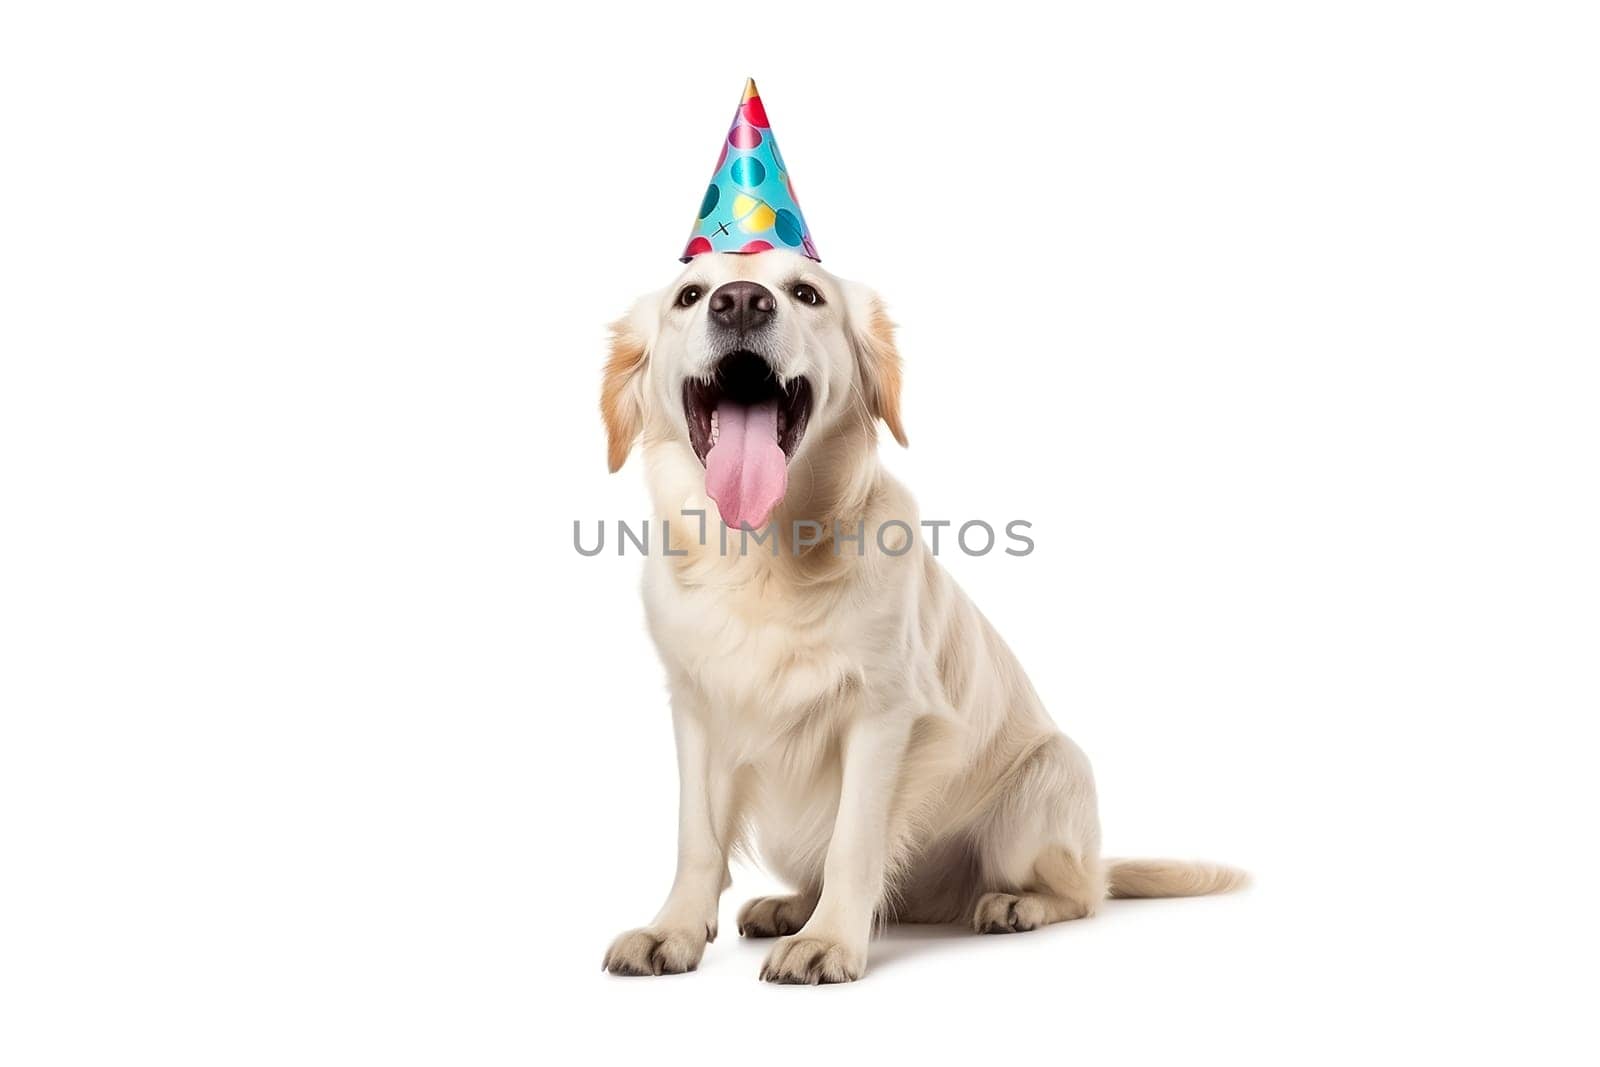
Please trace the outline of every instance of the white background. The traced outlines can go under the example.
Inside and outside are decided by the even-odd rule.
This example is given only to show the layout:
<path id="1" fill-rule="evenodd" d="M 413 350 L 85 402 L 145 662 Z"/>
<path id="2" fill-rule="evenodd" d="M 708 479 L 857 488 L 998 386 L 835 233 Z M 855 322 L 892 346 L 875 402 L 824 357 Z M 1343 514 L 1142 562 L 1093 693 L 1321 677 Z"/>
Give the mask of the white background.
<path id="1" fill-rule="evenodd" d="M 7 4 L 0 23 L 0 1050 L 6 1063 L 848 1062 L 915 1054 L 1078 1063 L 1578 1059 L 1594 1054 L 1593 743 L 1597 694 L 1597 383 L 1600 217 L 1595 26 L 1579 4 L 1381 3 L 917 7 L 875 15 L 865 5 L 91 4 Z M 596 402 L 605 326 L 639 293 L 668 283 L 745 75 L 756 75 L 827 267 L 881 288 L 902 328 L 910 450 L 885 445 L 929 516 L 1034 522 L 1033 556 L 944 559 L 1016 649 L 1058 720 L 1094 758 L 1112 854 L 1204 856 L 1250 867 L 1258 887 L 1234 898 L 1113 904 L 1097 919 L 1004 939 L 935 931 L 878 941 L 865 982 L 813 991 L 757 983 L 764 944 L 739 944 L 732 913 L 771 882 L 741 869 L 700 973 L 657 981 L 607 978 L 598 963 L 611 936 L 652 916 L 671 878 L 674 773 L 663 689 L 636 597 L 640 560 L 576 555 L 570 523 L 645 514 L 638 466 L 608 478 Z"/>

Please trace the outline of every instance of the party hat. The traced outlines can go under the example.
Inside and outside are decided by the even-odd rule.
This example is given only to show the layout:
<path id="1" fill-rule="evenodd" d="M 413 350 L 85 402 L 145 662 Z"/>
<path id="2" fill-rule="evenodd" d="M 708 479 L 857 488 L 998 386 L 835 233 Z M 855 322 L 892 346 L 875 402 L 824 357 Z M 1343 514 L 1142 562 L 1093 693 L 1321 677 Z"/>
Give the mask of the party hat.
<path id="1" fill-rule="evenodd" d="M 755 253 L 774 249 L 793 250 L 820 262 L 753 79 L 749 79 L 722 148 L 714 175 L 704 194 L 691 238 L 681 258 L 683 263 L 708 252 Z"/>

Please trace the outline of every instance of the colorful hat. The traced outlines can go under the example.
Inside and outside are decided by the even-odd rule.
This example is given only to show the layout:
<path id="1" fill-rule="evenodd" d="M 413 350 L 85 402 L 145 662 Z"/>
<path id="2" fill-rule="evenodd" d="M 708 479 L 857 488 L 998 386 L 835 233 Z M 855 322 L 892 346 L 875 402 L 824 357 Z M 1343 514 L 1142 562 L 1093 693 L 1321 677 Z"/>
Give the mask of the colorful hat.
<path id="1" fill-rule="evenodd" d="M 820 262 L 753 79 L 748 80 L 723 147 L 712 179 L 705 192 L 690 240 L 681 258 L 683 263 L 708 252 L 756 253 L 773 249 L 793 250 Z"/>

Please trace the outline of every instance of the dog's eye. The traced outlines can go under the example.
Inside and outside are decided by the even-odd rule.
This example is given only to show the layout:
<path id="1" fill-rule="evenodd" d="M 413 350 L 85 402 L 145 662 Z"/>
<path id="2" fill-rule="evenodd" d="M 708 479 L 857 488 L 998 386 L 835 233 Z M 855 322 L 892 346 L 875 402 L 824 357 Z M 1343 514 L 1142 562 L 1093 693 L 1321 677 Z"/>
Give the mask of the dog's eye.
<path id="1" fill-rule="evenodd" d="M 799 283 L 792 287 L 791 292 L 794 297 L 804 303 L 811 306 L 817 306 L 824 303 L 820 292 L 809 284 Z"/>
<path id="2" fill-rule="evenodd" d="M 702 288 L 695 285 L 690 285 L 683 288 L 679 293 L 676 299 L 677 307 L 690 307 L 699 300 L 703 294 Z"/>

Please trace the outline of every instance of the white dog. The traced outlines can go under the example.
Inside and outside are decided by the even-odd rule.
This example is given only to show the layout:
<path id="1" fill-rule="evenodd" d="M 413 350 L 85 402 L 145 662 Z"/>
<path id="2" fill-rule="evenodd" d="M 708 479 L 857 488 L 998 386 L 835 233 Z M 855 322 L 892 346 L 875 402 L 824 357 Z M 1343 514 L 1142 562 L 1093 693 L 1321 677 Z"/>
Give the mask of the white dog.
<path id="1" fill-rule="evenodd" d="M 874 921 L 967 922 L 978 932 L 1013 932 L 1091 915 L 1105 896 L 1184 896 L 1225 891 L 1243 883 L 1243 873 L 1214 865 L 1165 861 L 1102 861 L 1094 783 L 1086 757 L 1055 727 L 1008 647 L 912 532 L 920 528 L 913 500 L 881 467 L 876 456 L 877 420 L 905 445 L 898 403 L 901 367 L 886 312 L 875 294 L 789 252 L 705 255 L 692 259 L 672 288 L 642 299 L 616 326 L 601 397 L 613 472 L 640 439 L 656 515 L 670 523 L 673 554 L 651 554 L 643 588 L 650 628 L 669 676 L 680 775 L 678 867 L 671 893 L 651 925 L 619 935 L 603 961 L 613 974 L 656 975 L 694 970 L 716 927 L 731 852 L 747 845 L 796 889 L 794 895 L 751 900 L 738 913 L 741 935 L 778 937 L 760 973 L 769 982 L 847 982 L 863 975 Z M 740 528 L 765 529 L 770 540 L 741 543 Z M 686 517 L 714 506 L 727 526 Z"/>

